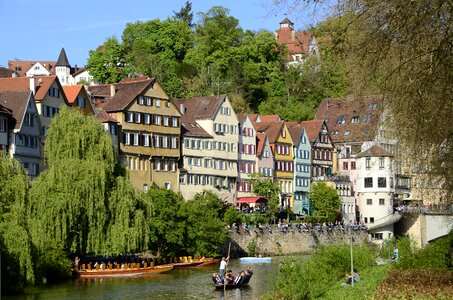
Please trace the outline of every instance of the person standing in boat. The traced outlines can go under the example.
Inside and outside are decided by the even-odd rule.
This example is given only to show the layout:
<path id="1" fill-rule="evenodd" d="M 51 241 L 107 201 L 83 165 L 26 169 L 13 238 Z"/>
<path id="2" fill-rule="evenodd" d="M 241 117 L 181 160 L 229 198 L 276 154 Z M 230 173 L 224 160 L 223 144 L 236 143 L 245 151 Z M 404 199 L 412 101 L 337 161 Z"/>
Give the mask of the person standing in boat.
<path id="1" fill-rule="evenodd" d="M 223 284 L 225 275 L 225 271 L 227 264 L 227 263 L 229 259 L 229 255 L 227 258 L 223 257 L 220 263 L 219 271 L 220 279 L 220 283 Z"/>

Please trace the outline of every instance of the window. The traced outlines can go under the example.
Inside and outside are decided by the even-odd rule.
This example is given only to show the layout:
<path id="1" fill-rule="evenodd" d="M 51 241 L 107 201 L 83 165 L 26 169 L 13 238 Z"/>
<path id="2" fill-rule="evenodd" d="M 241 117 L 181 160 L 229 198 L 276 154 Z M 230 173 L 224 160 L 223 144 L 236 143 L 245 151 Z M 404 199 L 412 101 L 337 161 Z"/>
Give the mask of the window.
<path id="1" fill-rule="evenodd" d="M 144 114 L 144 123 L 148 125 L 151 123 L 151 115 L 149 114 Z"/>
<path id="2" fill-rule="evenodd" d="M 117 134 L 117 125 L 115 124 L 109 124 L 109 131 L 111 135 L 116 136 Z"/>
<path id="3" fill-rule="evenodd" d="M 167 116 L 163 116 L 162 118 L 163 122 L 163 126 L 169 126 L 169 117 Z"/>
<path id="4" fill-rule="evenodd" d="M 331 132 L 332 137 L 333 136 L 338 135 L 339 131 L 337 130 L 335 130 Z"/>
<path id="5" fill-rule="evenodd" d="M 356 162 L 355 161 L 351 161 L 351 170 L 355 170 L 356 168 Z"/>
<path id="6" fill-rule="evenodd" d="M 385 199 L 380 198 L 379 201 L 379 205 L 385 205 Z"/>
<path id="7" fill-rule="evenodd" d="M 343 115 L 339 117 L 337 123 L 338 124 L 340 125 L 345 123 L 345 119 L 346 120 L 344 115 Z"/>
<path id="8" fill-rule="evenodd" d="M 370 224 L 373 224 L 374 222 L 374 217 L 370 217 Z"/>
<path id="9" fill-rule="evenodd" d="M 134 114 L 131 112 L 127 112 L 126 118 L 126 122 L 133 122 L 133 120 Z"/>
<path id="10" fill-rule="evenodd" d="M 139 97 L 138 95 L 138 98 L 137 102 L 139 105 L 143 105 L 144 103 L 144 97 L 140 95 Z"/>
<path id="11" fill-rule="evenodd" d="M 144 184 L 143 187 L 143 192 L 145 192 L 145 194 L 148 190 L 148 184 Z"/>
<path id="12" fill-rule="evenodd" d="M 0 132 L 6 132 L 7 126 L 7 120 L 2 118 L 1 120 L 0 118 Z"/>
<path id="13" fill-rule="evenodd" d="M 34 117 L 32 113 L 26 113 L 25 116 L 24 121 L 26 126 L 34 127 L 33 126 L 33 121 Z"/>
<path id="14" fill-rule="evenodd" d="M 364 187 L 367 188 L 372 188 L 373 186 L 373 182 L 372 177 L 368 177 L 364 178 Z"/>
<path id="15" fill-rule="evenodd" d="M 160 99 L 155 99 L 155 105 L 156 107 L 160 107 Z"/>
<path id="16" fill-rule="evenodd" d="M 143 134 L 143 146 L 149 147 L 150 145 L 150 135 L 148 134 Z"/>
<path id="17" fill-rule="evenodd" d="M 161 116 L 157 115 L 153 115 L 153 124 L 156 125 L 161 125 Z"/>
<path id="18" fill-rule="evenodd" d="M 141 113 L 134 113 L 134 117 L 135 123 L 141 123 Z"/>
<path id="19" fill-rule="evenodd" d="M 367 123 L 371 122 L 372 118 L 372 115 L 370 114 L 366 114 L 364 117 L 363 122 L 366 123 Z"/>
<path id="20" fill-rule="evenodd" d="M 286 136 L 286 132 L 287 131 L 283 130 L 281 132 L 282 137 L 285 138 Z"/>
<path id="21" fill-rule="evenodd" d="M 48 95 L 49 93 L 49 96 L 57 98 L 59 98 L 59 89 L 54 87 L 51 87 L 49 90 Z"/>
<path id="22" fill-rule="evenodd" d="M 146 106 L 152 106 L 152 101 L 150 97 L 146 97 L 145 95 L 145 98 Z"/>
<path id="23" fill-rule="evenodd" d="M 86 102 L 84 97 L 79 97 L 81 96 L 77 97 L 77 106 L 81 108 L 85 108 L 86 106 Z"/>
<path id="24" fill-rule="evenodd" d="M 381 188 L 385 188 L 386 186 L 386 178 L 384 177 L 378 177 L 378 187 Z"/>
<path id="25" fill-rule="evenodd" d="M 369 109 L 376 109 L 378 105 L 378 104 L 374 102 L 369 105 Z"/>
<path id="26" fill-rule="evenodd" d="M 173 127 L 177 127 L 179 126 L 179 122 L 178 118 L 174 117 L 172 117 L 172 125 Z"/>
<path id="27" fill-rule="evenodd" d="M 382 156 L 380 159 L 379 157 L 379 169 L 382 170 L 384 169 L 385 164 L 385 160 Z"/>
<path id="28" fill-rule="evenodd" d="M 370 158 L 366 158 L 366 170 L 370 170 L 371 168 L 371 159 Z"/>
<path id="29" fill-rule="evenodd" d="M 355 116 L 351 118 L 351 123 L 354 124 L 358 124 L 359 122 L 359 116 Z"/>
<path id="30" fill-rule="evenodd" d="M 367 205 L 372 205 L 373 203 L 372 199 L 367 199 Z"/>
<path id="31" fill-rule="evenodd" d="M 343 170 L 348 170 L 348 162 L 343 162 Z"/>
<path id="32" fill-rule="evenodd" d="M 345 130 L 344 135 L 345 136 L 349 136 L 350 132 L 349 130 Z"/>
<path id="33" fill-rule="evenodd" d="M 165 107 L 170 107 L 170 101 L 165 101 Z"/>

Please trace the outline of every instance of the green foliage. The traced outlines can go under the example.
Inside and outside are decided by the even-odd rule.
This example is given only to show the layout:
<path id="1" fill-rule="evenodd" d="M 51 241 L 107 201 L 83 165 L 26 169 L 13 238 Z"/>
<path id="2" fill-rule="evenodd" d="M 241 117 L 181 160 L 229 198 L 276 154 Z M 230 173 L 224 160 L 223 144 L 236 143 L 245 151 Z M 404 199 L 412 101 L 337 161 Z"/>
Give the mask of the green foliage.
<path id="1" fill-rule="evenodd" d="M 259 213 L 260 212 L 255 212 L 246 216 L 246 223 L 250 225 L 266 224 L 269 220 L 267 215 Z"/>
<path id="2" fill-rule="evenodd" d="M 279 274 L 274 288 L 272 292 L 266 295 L 265 299 L 317 299 L 321 297 L 334 285 L 347 274 L 350 273 L 350 250 L 349 245 L 332 245 L 322 247 L 308 259 L 286 259 L 280 266 Z M 362 270 L 375 265 L 375 253 L 366 245 L 361 245 L 353 247 L 354 255 L 354 265 L 360 274 Z"/>
<path id="3" fill-rule="evenodd" d="M 199 193 L 191 200 L 185 202 L 184 209 L 187 214 L 187 239 L 186 251 L 192 255 L 209 256 L 218 256 L 219 246 L 224 243 L 227 237 L 227 229 L 223 220 L 224 216 L 223 209 L 223 204 L 215 193 L 208 191 L 204 191 L 203 193 Z"/>
<path id="4" fill-rule="evenodd" d="M 453 269 L 452 264 L 452 260 L 453 232 L 447 236 L 428 244 L 425 248 L 421 249 L 416 246 L 413 240 L 407 237 L 403 237 L 395 241 L 399 251 L 399 257 L 398 262 L 395 266 L 400 269 L 428 269 L 451 270 Z"/>
<path id="5" fill-rule="evenodd" d="M 264 179 L 260 178 L 258 174 L 253 174 L 251 177 L 252 193 L 255 195 L 264 197 L 269 200 L 267 204 L 268 208 L 266 212 L 267 218 L 275 220 L 276 216 L 279 211 L 279 196 L 281 189 L 279 185 L 275 183 L 270 179 Z"/>
<path id="6" fill-rule="evenodd" d="M 149 231 L 150 247 L 151 250 L 155 250 L 162 256 L 172 256 L 180 253 L 176 252 L 184 246 L 184 238 L 186 227 L 186 218 L 182 213 L 183 199 L 171 190 L 163 189 L 156 186 L 152 186 L 147 193 L 142 194 L 143 203 L 147 212 L 147 227 Z"/>
<path id="7" fill-rule="evenodd" d="M 110 37 L 104 42 L 103 46 L 95 50 L 90 50 L 89 53 L 87 68 L 94 79 L 95 83 L 105 83 L 105 84 L 118 82 L 127 75 L 121 70 L 125 62 L 124 51 L 121 45 L 118 41 L 116 37 Z"/>
<path id="8" fill-rule="evenodd" d="M 250 256 L 254 256 L 256 252 L 257 248 L 257 244 L 256 239 L 251 239 L 249 243 L 248 242 L 247 247 L 248 255 Z"/>
<path id="9" fill-rule="evenodd" d="M 35 268 L 36 272 L 37 281 L 41 284 L 50 284 L 60 282 L 67 280 L 71 277 L 71 273 L 72 263 L 67 257 L 65 253 L 55 244 L 49 243 L 41 250 L 37 256 Z"/>
<path id="10" fill-rule="evenodd" d="M 224 214 L 224 221 L 225 223 L 230 225 L 234 223 L 238 224 L 243 222 L 242 221 L 243 216 L 242 212 L 238 211 L 238 210 L 231 206 L 229 207 L 228 207 Z"/>
<path id="11" fill-rule="evenodd" d="M 27 231 L 26 221 L 24 218 L 25 214 L 27 192 L 29 188 L 29 179 L 18 161 L 10 159 L 0 154 L 0 238 L 1 274 L 9 274 L 2 276 L 1 286 L 3 291 L 10 291 L 21 288 L 27 284 L 36 282 L 33 269 L 32 246 Z"/>
<path id="12" fill-rule="evenodd" d="M 339 209 L 341 202 L 337 192 L 333 187 L 329 186 L 324 182 L 314 182 L 312 185 L 310 199 L 312 201 L 315 212 L 316 215 L 326 217 L 330 220 L 335 220 L 335 212 Z"/>

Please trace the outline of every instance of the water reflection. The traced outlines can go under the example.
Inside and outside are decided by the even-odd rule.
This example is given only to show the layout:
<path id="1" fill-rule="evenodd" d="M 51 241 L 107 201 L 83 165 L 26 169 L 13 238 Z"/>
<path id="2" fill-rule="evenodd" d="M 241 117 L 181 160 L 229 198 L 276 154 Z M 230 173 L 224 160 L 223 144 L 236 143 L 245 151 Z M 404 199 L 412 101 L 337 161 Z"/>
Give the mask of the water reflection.
<path id="1" fill-rule="evenodd" d="M 140 299 L 163 299 L 167 300 L 180 299 L 233 299 L 237 300 L 260 299 L 261 295 L 270 289 L 278 269 L 278 264 L 285 258 L 281 257 L 274 257 L 272 263 L 266 264 L 252 264 L 254 274 L 247 287 L 225 291 L 215 289 L 211 281 L 212 273 L 218 271 L 218 264 L 201 268 L 179 269 L 159 274 L 151 274 L 144 276 L 137 277 L 90 279 L 92 278 L 75 279 L 62 284 L 56 285 L 46 288 L 35 288 L 28 290 L 26 295 L 11 297 L 3 297 L 3 299 L 43 300 L 58 299 L 68 300 L 77 299 L 123 299 L 127 300 Z M 229 267 L 236 274 L 240 271 L 245 269 L 251 264 L 244 264 L 237 260 L 231 260 Z"/>

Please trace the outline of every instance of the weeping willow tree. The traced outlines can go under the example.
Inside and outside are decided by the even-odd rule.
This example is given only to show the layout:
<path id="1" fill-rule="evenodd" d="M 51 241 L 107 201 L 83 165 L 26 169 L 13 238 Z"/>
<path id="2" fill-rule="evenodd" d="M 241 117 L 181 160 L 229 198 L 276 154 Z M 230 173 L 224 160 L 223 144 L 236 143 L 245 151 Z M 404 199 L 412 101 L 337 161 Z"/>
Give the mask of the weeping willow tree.
<path id="1" fill-rule="evenodd" d="M 33 265 L 31 245 L 24 217 L 26 202 L 26 197 L 29 187 L 29 182 L 28 177 L 18 161 L 9 159 L 0 154 L 0 240 L 1 262 L 1 274 L 3 274 L 1 284 L 2 291 L 10 291 L 13 289 L 20 288 L 29 283 L 34 283 L 35 279 Z"/>
<path id="2" fill-rule="evenodd" d="M 143 235 L 141 227 L 143 220 L 143 214 L 139 212 L 135 213 L 133 189 L 123 179 L 114 177 L 115 156 L 110 137 L 101 124 L 91 117 L 86 117 L 80 111 L 63 108 L 53 120 L 46 137 L 45 150 L 45 158 L 49 169 L 42 173 L 30 190 L 29 220 L 30 230 L 34 243 L 39 250 L 44 251 L 51 244 L 67 253 L 85 254 L 89 253 L 102 254 L 123 253 L 138 249 L 143 243 Z M 124 238 L 127 233 L 128 237 Z"/>

